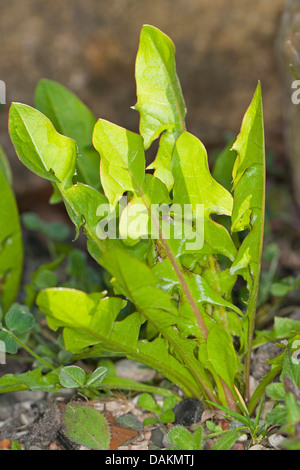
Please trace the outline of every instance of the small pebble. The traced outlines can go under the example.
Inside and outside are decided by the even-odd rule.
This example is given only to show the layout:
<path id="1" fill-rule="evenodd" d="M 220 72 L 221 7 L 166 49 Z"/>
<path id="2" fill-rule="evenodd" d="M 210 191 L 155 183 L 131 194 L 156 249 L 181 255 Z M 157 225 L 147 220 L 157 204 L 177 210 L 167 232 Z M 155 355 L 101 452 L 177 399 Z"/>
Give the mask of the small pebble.
<path id="1" fill-rule="evenodd" d="M 254 451 L 259 450 L 268 450 L 265 446 L 261 445 L 257 444 L 259 445 L 255 445 L 249 448 L 248 450 L 256 450 Z"/>
<path id="2" fill-rule="evenodd" d="M 129 429 L 137 430 L 141 430 L 143 429 L 143 425 L 139 419 L 134 416 L 130 415 L 125 415 L 116 418 L 116 424 L 117 424 L 122 427 Z"/>
<path id="3" fill-rule="evenodd" d="M 160 428 L 156 428 L 152 430 L 151 435 L 151 441 L 153 444 L 154 445 L 160 448 L 164 447 L 163 446 L 163 441 L 165 434 Z"/>
<path id="4" fill-rule="evenodd" d="M 117 376 L 121 378 L 125 378 L 133 380 L 139 382 L 147 382 L 153 380 L 157 373 L 155 370 L 148 368 L 141 364 L 134 361 L 125 359 L 121 359 L 115 363 Z"/>
<path id="5" fill-rule="evenodd" d="M 234 443 L 232 447 L 231 446 L 230 450 L 237 450 L 235 451 L 241 450 L 245 450 L 244 446 L 241 442 L 237 442 L 235 443 Z"/>
<path id="6" fill-rule="evenodd" d="M 271 446 L 276 449 L 281 449 L 282 444 L 285 439 L 285 437 L 280 434 L 271 434 L 273 435 L 269 436 L 268 441 Z"/>
<path id="7" fill-rule="evenodd" d="M 163 438 L 162 445 L 163 443 L 163 448 L 168 448 L 172 446 L 171 442 L 170 442 L 167 434 L 165 434 Z"/>
<path id="8" fill-rule="evenodd" d="M 30 401 L 31 402 L 35 402 L 41 400 L 45 397 L 45 393 L 44 392 L 36 391 L 31 391 L 27 390 L 25 391 L 18 391 L 14 393 L 15 400 L 18 402 L 26 402 Z"/>

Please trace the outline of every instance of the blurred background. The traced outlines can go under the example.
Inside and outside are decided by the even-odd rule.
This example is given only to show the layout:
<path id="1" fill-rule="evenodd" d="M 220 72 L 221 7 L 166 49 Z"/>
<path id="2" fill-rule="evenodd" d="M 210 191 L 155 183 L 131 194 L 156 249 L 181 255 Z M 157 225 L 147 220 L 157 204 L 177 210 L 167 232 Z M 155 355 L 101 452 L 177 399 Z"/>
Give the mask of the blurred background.
<path id="1" fill-rule="evenodd" d="M 273 232 L 286 235 L 288 226 L 298 240 L 300 232 L 299 216 L 300 194 L 300 140 L 298 136 L 300 107 L 291 104 L 291 84 L 294 79 L 289 66 L 292 61 L 297 72 L 298 62 L 300 19 L 300 0 L 163 0 L 52 0 L 48 2 L 37 0 L 0 0 L 1 13 L 0 20 L 0 77 L 7 85 L 7 104 L 1 107 L 0 120 L 0 142 L 8 155 L 13 168 L 15 189 L 21 211 L 44 212 L 51 190 L 49 183 L 35 177 L 19 163 L 10 142 L 7 130 L 8 111 L 11 100 L 33 105 L 35 87 L 42 77 L 56 80 L 77 94 L 91 109 L 97 118 L 105 118 L 134 131 L 138 130 L 139 114 L 129 108 L 136 103 L 134 68 L 142 24 L 151 24 L 161 29 L 172 38 L 176 47 L 177 72 L 181 81 L 188 111 L 187 118 L 187 129 L 201 139 L 208 150 L 211 163 L 218 151 L 223 148 L 231 137 L 239 132 L 242 118 L 251 100 L 258 80 L 262 82 L 265 122 L 268 174 L 267 213 Z M 300 269 L 300 258 L 293 248 L 292 259 Z"/>

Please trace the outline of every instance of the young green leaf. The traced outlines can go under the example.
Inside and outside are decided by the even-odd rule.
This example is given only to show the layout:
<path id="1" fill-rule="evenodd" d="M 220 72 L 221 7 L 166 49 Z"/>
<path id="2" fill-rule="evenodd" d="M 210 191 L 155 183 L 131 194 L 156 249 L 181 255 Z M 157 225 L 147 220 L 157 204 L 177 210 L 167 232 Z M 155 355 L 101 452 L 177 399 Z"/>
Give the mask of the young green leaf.
<path id="1" fill-rule="evenodd" d="M 160 412 L 160 408 L 159 406 L 151 395 L 147 393 L 144 393 L 140 395 L 138 400 L 138 404 L 140 407 L 157 414 Z"/>
<path id="2" fill-rule="evenodd" d="M 185 121 L 186 109 L 179 80 L 176 73 L 175 54 L 175 47 L 169 37 L 153 26 L 144 25 L 141 32 L 139 48 L 136 60 L 136 81 L 138 101 L 134 108 L 140 113 L 140 133 L 144 140 L 145 149 L 149 148 L 152 142 L 162 134 L 159 151 L 156 160 L 149 168 L 155 168 L 155 176 L 162 180 L 170 190 L 173 184 L 173 177 L 170 169 L 172 153 L 176 139 L 185 129 Z"/>
<path id="3" fill-rule="evenodd" d="M 234 430 L 230 430 L 222 435 L 214 445 L 212 449 L 213 450 L 229 450 L 233 446 L 236 441 L 238 437 L 238 433 Z"/>
<path id="4" fill-rule="evenodd" d="M 9 118 L 9 130 L 11 139 L 15 147 L 17 153 L 22 162 L 32 171 L 42 177 L 56 183 L 62 183 L 63 187 L 68 189 L 72 184 L 72 179 L 75 172 L 77 155 L 77 150 L 75 141 L 58 133 L 53 126 L 49 119 L 40 112 L 29 106 L 17 103 L 13 103 L 10 109 Z"/>
<path id="5" fill-rule="evenodd" d="M 250 230 L 240 247 L 236 258 L 230 269 L 231 274 L 240 274 L 247 282 L 249 293 L 246 318 L 247 322 L 246 367 L 246 396 L 249 400 L 249 386 L 250 358 L 252 342 L 259 282 L 262 248 L 264 220 L 265 194 L 265 159 L 264 138 L 263 117 L 261 87 L 259 83 L 252 101 L 244 117 L 240 134 L 232 148 L 238 153 L 233 170 L 233 182 L 234 200 L 232 216 L 232 232 Z M 248 191 L 251 186 L 251 192 Z"/>
<path id="6" fill-rule="evenodd" d="M 196 204 L 204 204 L 204 214 L 207 218 L 212 213 L 231 215 L 233 203 L 232 195 L 229 192 L 213 179 L 209 170 L 206 151 L 202 143 L 195 136 L 185 131 L 177 140 L 172 161 L 172 171 L 175 181 L 173 190 L 174 194 L 173 203 L 187 204 L 191 204 L 194 211 L 196 208 Z"/>
<path id="7" fill-rule="evenodd" d="M 78 180 L 96 189 L 100 189 L 100 178 L 99 171 L 100 159 L 99 155 L 92 146 L 92 135 L 94 127 L 96 123 L 96 119 L 90 110 L 85 106 L 83 102 L 79 99 L 70 91 L 60 84 L 50 80 L 43 79 L 38 84 L 35 93 L 35 104 L 36 108 L 49 118 L 58 132 L 75 140 L 78 146 L 78 155 L 76 164 L 78 176 Z"/>
<path id="8" fill-rule="evenodd" d="M 104 191 L 111 205 L 115 207 L 123 193 L 130 190 L 135 192 L 142 185 L 145 175 L 145 157 L 142 138 L 136 134 L 109 122 L 104 120 L 99 120 L 95 127 L 93 137 L 93 142 L 101 157 L 100 169 L 101 179 Z"/>

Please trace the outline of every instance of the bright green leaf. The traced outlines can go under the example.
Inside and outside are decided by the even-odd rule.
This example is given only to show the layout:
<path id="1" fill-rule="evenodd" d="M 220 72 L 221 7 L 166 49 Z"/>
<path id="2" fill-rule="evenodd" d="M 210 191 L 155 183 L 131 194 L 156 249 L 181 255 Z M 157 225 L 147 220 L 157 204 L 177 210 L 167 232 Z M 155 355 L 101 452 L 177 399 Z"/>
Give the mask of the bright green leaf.
<path id="1" fill-rule="evenodd" d="M 49 118 L 57 131 L 62 134 L 75 140 L 78 146 L 77 168 L 78 180 L 96 189 L 100 189 L 100 177 L 99 170 L 100 160 L 99 155 L 92 146 L 92 135 L 94 127 L 96 123 L 96 119 L 90 110 L 70 91 L 58 83 L 50 80 L 43 79 L 38 83 L 35 94 L 35 104 L 36 108 Z"/>
<path id="2" fill-rule="evenodd" d="M 101 157 L 100 169 L 101 179 L 104 191 L 110 203 L 115 207 L 123 193 L 128 190 L 137 191 L 144 181 L 145 171 L 145 158 L 142 139 L 139 135 L 104 120 L 99 120 L 95 127 L 93 137 L 93 142 Z"/>
<path id="3" fill-rule="evenodd" d="M 62 135 L 57 132 L 48 118 L 38 111 L 29 106 L 17 103 L 13 103 L 10 109 L 9 120 L 9 128 L 10 136 L 18 156 L 25 166 L 38 175 L 51 181 L 62 184 L 64 188 L 70 187 L 76 166 L 77 150 L 75 141 Z"/>

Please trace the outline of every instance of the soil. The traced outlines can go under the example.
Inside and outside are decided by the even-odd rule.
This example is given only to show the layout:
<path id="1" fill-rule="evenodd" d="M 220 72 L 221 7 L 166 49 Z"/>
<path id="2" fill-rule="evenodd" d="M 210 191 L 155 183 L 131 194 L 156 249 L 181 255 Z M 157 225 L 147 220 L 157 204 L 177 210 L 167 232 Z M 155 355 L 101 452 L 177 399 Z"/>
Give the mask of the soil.
<path id="1" fill-rule="evenodd" d="M 204 409 L 203 403 L 196 399 L 185 399 L 174 408 L 175 418 L 174 424 L 167 424 L 157 423 L 151 426 L 144 426 L 143 421 L 147 418 L 154 415 L 140 408 L 137 402 L 138 395 L 131 395 L 120 393 L 114 396 L 106 396 L 96 401 L 88 400 L 71 390 L 63 390 L 58 394 L 49 394 L 41 392 L 29 391 L 17 392 L 0 395 L 0 450 L 10 450 L 12 440 L 18 441 L 24 450 L 89 450 L 70 441 L 64 434 L 62 422 L 62 415 L 66 404 L 72 401 L 79 401 L 95 408 L 103 413 L 109 423 L 111 431 L 111 439 L 110 450 L 144 450 L 165 449 L 170 446 L 167 436 L 168 431 L 175 425 L 180 425 L 192 431 L 200 424 L 204 426 L 205 434 L 211 433 L 204 423 L 209 420 L 222 427 L 223 430 L 236 427 L 239 423 L 224 419 L 223 412 Z M 261 347 L 254 352 L 252 384 L 256 386 L 258 381 L 253 377 L 260 377 L 262 373 L 262 365 L 261 360 L 265 361 L 274 357 L 274 347 Z M 284 437 L 277 433 L 275 427 L 271 436 L 260 444 L 259 450 L 278 449 Z M 250 444 L 249 436 L 242 434 L 231 450 L 247 450 Z M 127 368 L 129 375 L 136 375 L 136 366 L 132 361 L 128 361 Z M 214 443 L 214 439 L 206 439 L 205 444 L 205 449 L 210 450 Z M 267 400 L 264 405 L 263 414 L 270 411 L 272 403 Z M 156 397 L 158 403 L 162 403 L 162 397 Z M 150 374 L 154 371 L 149 370 Z"/>

